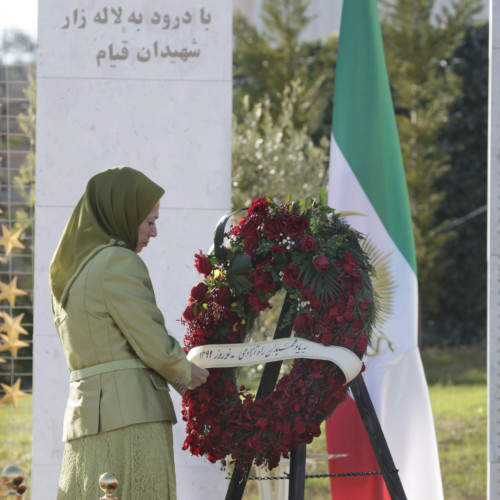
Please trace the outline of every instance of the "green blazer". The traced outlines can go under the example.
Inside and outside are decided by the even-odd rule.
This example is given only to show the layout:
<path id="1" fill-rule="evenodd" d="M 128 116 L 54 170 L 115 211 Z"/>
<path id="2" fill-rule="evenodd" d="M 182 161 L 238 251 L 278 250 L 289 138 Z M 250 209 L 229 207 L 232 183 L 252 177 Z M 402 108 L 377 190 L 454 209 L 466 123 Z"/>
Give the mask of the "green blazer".
<path id="1" fill-rule="evenodd" d="M 118 246 L 108 246 L 96 254 L 83 268 L 73 284 L 64 308 L 56 299 L 52 299 L 54 319 L 71 375 L 69 396 L 64 418 L 63 441 L 69 440 L 138 423 L 158 421 L 177 422 L 166 380 L 182 395 L 191 382 L 191 366 L 177 341 L 166 330 L 163 317 L 157 306 L 149 274 L 143 260 L 131 250 Z"/>

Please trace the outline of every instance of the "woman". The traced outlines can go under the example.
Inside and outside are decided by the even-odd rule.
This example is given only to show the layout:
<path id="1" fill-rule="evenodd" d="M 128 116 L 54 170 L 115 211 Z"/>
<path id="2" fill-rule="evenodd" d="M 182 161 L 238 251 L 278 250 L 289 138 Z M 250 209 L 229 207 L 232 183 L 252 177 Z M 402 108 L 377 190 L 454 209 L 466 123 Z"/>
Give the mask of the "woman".
<path id="1" fill-rule="evenodd" d="M 172 425 L 176 419 L 169 392 L 169 383 L 182 395 L 188 388 L 195 388 L 205 382 L 208 371 L 190 363 L 176 340 L 168 335 L 161 312 L 156 305 L 154 294 L 146 266 L 137 254 L 157 235 L 156 220 L 159 215 L 159 200 L 165 191 L 143 174 L 129 167 L 107 169 L 90 179 L 85 192 L 68 221 L 50 266 L 50 281 L 54 319 L 71 374 L 69 397 L 64 420 L 63 439 L 66 443 L 57 499 L 86 500 L 99 497 L 98 477 L 105 472 L 114 472 L 120 484 L 115 493 L 120 500 L 134 500 L 145 497 L 163 499 L 175 499 L 175 473 L 173 460 Z"/>

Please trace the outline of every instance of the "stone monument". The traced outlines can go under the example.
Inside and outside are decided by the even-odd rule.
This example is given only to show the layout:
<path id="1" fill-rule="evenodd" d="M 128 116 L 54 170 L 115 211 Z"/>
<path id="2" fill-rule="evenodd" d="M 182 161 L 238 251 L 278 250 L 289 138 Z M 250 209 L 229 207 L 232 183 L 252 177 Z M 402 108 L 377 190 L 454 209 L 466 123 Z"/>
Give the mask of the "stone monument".
<path id="1" fill-rule="evenodd" d="M 185 331 L 179 321 L 191 288 L 199 279 L 193 266 L 195 252 L 210 248 L 216 221 L 230 209 L 232 34 L 232 3 L 228 0 L 127 0 L 104 3 L 93 0 L 39 0 L 39 44 L 37 78 L 37 159 L 34 358 L 34 382 L 32 500 L 55 499 L 63 447 L 61 441 L 62 423 L 69 382 L 69 375 L 51 315 L 48 268 L 64 226 L 91 175 L 112 166 L 127 165 L 143 171 L 167 190 L 161 205 L 157 239 L 141 253 L 151 273 L 158 304 L 164 313 L 170 333 L 181 341 Z M 180 423 L 174 427 L 178 498 L 222 498 L 226 488 L 224 476 L 217 468 L 180 450 L 185 431 L 180 416 L 180 398 L 173 395 Z"/>

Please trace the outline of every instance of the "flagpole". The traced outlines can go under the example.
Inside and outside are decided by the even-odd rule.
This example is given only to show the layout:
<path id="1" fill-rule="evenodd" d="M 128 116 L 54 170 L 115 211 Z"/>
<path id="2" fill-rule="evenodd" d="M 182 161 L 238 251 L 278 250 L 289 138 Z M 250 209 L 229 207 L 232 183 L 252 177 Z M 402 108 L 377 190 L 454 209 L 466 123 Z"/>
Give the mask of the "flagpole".
<path id="1" fill-rule="evenodd" d="M 500 145 L 498 140 L 500 125 L 500 49 L 498 42 L 500 35 L 500 0 L 490 0 L 490 17 L 489 48 L 490 52 L 489 67 L 489 107 L 488 134 L 488 237 L 487 259 L 488 267 L 488 324 L 487 328 L 488 362 L 488 431 L 487 498 L 492 500 L 500 497 L 500 426 L 498 422 L 498 415 L 500 411 L 500 312 L 500 236 L 498 229 L 500 222 Z"/>

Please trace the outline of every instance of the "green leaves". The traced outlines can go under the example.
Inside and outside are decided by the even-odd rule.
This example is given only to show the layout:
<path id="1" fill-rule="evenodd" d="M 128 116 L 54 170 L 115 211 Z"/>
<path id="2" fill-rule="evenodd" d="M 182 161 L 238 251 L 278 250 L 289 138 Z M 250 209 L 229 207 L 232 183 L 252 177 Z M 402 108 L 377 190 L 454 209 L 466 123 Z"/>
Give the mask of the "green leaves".
<path id="1" fill-rule="evenodd" d="M 229 284 L 235 291 L 238 296 L 253 287 L 253 282 L 246 277 L 252 268 L 252 262 L 250 257 L 245 254 L 236 254 L 231 260 L 231 265 L 226 274 L 226 277 Z"/>
<path id="2" fill-rule="evenodd" d="M 307 283 L 316 290 L 316 298 L 324 302 L 328 302 L 336 296 L 342 293 L 342 282 L 340 278 L 340 274 L 336 266 L 331 265 L 326 273 L 322 274 L 314 267 L 313 259 L 309 259 L 300 266 L 301 272 L 299 276 L 303 282 Z"/>
<path id="3" fill-rule="evenodd" d="M 305 129 L 294 128 L 293 118 L 296 111 L 298 95 L 302 91 L 299 86 L 287 88 L 280 98 L 281 113 L 277 117 L 273 117 L 270 101 L 252 102 L 247 111 L 239 117 L 233 116 L 232 153 L 233 162 L 232 183 L 232 201 L 233 207 L 247 206 L 251 199 L 256 198 L 264 192 L 272 193 L 275 200 L 285 200 L 289 192 L 296 200 L 315 192 L 318 186 L 326 184 L 328 163 L 328 141 L 326 137 L 319 145 L 315 144 Z"/>

